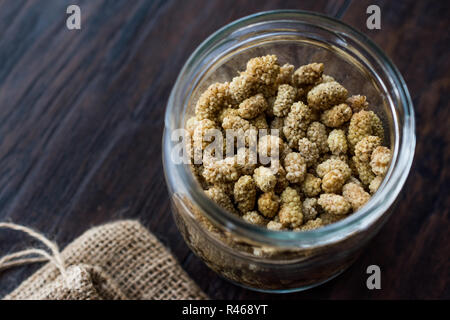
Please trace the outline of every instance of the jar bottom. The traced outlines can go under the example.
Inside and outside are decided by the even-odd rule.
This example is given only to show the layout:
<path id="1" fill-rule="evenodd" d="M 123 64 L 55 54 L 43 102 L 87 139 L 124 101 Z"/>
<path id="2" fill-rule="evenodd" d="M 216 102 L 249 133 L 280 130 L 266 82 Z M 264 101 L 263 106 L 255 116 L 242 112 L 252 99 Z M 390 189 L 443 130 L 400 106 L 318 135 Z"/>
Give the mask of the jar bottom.
<path id="1" fill-rule="evenodd" d="M 238 282 L 232 280 L 220 275 L 219 276 L 225 280 L 235 285 L 243 288 L 249 290 L 257 292 L 275 294 L 283 294 L 299 292 L 305 291 L 322 285 L 336 278 L 347 270 L 352 264 L 349 264 L 344 268 L 327 278 L 323 280 L 316 283 L 304 286 L 301 286 L 297 288 L 283 289 L 264 289 L 248 286 Z"/>
<path id="2" fill-rule="evenodd" d="M 343 272 L 357 260 L 366 241 L 359 238 L 355 240 L 362 246 L 354 250 L 348 248 L 351 243 L 341 242 L 338 247 L 327 247 L 289 252 L 280 251 L 279 254 L 285 256 L 268 256 L 263 259 L 258 256 L 249 256 L 250 253 L 259 248 L 253 245 L 244 243 L 241 238 L 239 242 L 227 232 L 221 231 L 209 223 L 194 206 L 188 206 L 189 202 L 182 202 L 180 198 L 174 196 L 172 211 L 177 226 L 186 243 L 195 255 L 201 259 L 208 267 L 226 280 L 241 287 L 260 292 L 275 293 L 287 293 L 307 290 L 325 283 L 333 279 Z M 282 260 L 292 258 L 293 253 L 296 258 L 290 263 L 278 263 Z M 217 244 L 220 239 L 221 245 Z M 339 254 L 335 253 L 338 248 Z M 306 256 L 306 259 L 299 259 Z M 271 249 L 267 253 L 272 253 Z"/>

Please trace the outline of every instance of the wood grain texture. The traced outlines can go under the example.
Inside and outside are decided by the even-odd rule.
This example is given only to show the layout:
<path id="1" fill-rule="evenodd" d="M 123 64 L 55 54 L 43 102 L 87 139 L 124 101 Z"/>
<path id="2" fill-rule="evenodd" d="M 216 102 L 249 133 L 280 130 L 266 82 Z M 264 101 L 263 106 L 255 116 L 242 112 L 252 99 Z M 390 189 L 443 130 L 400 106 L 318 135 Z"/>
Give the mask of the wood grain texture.
<path id="1" fill-rule="evenodd" d="M 382 8 L 382 31 L 368 31 L 365 26 L 367 6 L 374 1 L 199 1 L 54 0 L 40 1 L 28 0 L 0 1 L 0 220 L 12 221 L 39 229 L 63 247 L 91 226 L 122 218 L 138 219 L 169 247 L 185 269 L 213 299 L 309 299 L 450 298 L 449 179 L 450 148 L 449 121 L 449 4 L 445 1 L 375 1 Z M 183 241 L 171 217 L 160 156 L 164 113 L 169 93 L 183 64 L 194 49 L 210 34 L 222 26 L 240 17 L 260 11 L 283 8 L 302 9 L 337 15 L 369 36 L 391 57 L 405 77 L 415 105 L 417 125 L 417 147 L 414 165 L 395 214 L 355 264 L 338 278 L 320 287 L 305 292 L 279 296 L 253 292 L 235 286 L 220 278 L 191 253 Z M 0 297 L 11 290 L 39 266 L 29 266 L 0 273 Z M 0 253 L 11 252 L 35 243 L 15 234 L 1 231 L 0 236 Z M 365 286 L 365 269 L 370 264 L 379 264 L 383 272 L 382 291 L 368 291 Z M 66 6 L 77 3 L 82 9 L 82 31 L 70 31 L 65 28 Z"/>

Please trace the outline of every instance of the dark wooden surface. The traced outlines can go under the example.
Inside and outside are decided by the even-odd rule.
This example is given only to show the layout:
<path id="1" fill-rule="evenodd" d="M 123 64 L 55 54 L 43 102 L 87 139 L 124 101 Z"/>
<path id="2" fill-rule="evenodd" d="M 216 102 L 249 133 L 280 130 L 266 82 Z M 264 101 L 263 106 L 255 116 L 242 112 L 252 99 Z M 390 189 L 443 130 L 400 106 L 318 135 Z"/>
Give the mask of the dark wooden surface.
<path id="1" fill-rule="evenodd" d="M 450 298 L 449 227 L 450 136 L 449 131 L 450 104 L 449 25 L 450 11 L 448 1 L 255 1 L 190 1 L 28 0 L 0 0 L 0 221 L 12 221 L 34 227 L 64 246 L 91 226 L 122 218 L 138 219 L 171 249 L 185 269 L 213 299 L 339 299 Z M 305 292 L 286 295 L 270 295 L 242 289 L 222 280 L 188 250 L 176 228 L 170 212 L 161 161 L 161 140 L 165 107 L 172 86 L 183 64 L 194 49 L 212 32 L 235 19 L 260 11 L 282 8 L 311 10 L 337 16 L 367 34 L 392 58 L 406 79 L 415 105 L 417 125 L 417 150 L 411 174 L 401 195 L 397 211 L 356 263 L 338 278 L 320 287 Z M 0 296 L 6 294 L 40 266 L 35 265 L 0 273 Z M 2 231 L 0 235 L 0 255 L 34 243 L 12 232 Z M 66 6 L 79 3 L 82 13 L 82 31 L 68 31 L 65 26 Z M 382 9 L 382 30 L 370 31 L 365 27 L 367 5 L 377 3 Z M 365 288 L 366 266 L 378 264 L 382 271 L 382 290 L 370 291 Z"/>

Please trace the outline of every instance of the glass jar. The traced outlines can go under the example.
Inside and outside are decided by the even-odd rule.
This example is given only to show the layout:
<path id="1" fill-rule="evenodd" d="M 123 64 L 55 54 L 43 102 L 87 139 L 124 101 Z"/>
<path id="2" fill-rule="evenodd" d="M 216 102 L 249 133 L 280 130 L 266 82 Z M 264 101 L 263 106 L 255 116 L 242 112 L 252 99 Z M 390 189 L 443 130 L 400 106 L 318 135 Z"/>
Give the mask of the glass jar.
<path id="1" fill-rule="evenodd" d="M 163 144 L 163 162 L 175 221 L 187 244 L 210 268 L 236 284 L 256 290 L 274 292 L 289 292 L 303 290 L 320 284 L 336 276 L 352 264 L 368 242 L 378 231 L 393 211 L 393 205 L 406 180 L 412 163 L 415 146 L 415 129 L 413 107 L 405 82 L 397 69 L 378 47 L 364 35 L 338 20 L 310 12 L 285 10 L 258 13 L 233 22 L 219 30 L 203 42 L 190 57 L 181 71 L 171 93 L 166 111 Z M 222 209 L 206 196 L 192 175 L 189 165 L 175 163 L 171 155 L 179 141 L 171 138 L 175 129 L 184 128 L 186 120 L 194 114 L 195 104 L 199 96 L 211 83 L 229 81 L 236 75 L 237 70 L 243 70 L 249 58 L 276 53 L 281 65 L 287 62 L 298 66 L 312 62 L 324 62 L 326 72 L 347 88 L 350 94 L 365 94 L 370 104 L 369 108 L 379 115 L 385 127 L 385 145 L 390 145 L 393 152 L 391 164 L 386 176 L 378 190 L 364 207 L 340 221 L 311 231 L 273 231 L 250 224 Z"/>

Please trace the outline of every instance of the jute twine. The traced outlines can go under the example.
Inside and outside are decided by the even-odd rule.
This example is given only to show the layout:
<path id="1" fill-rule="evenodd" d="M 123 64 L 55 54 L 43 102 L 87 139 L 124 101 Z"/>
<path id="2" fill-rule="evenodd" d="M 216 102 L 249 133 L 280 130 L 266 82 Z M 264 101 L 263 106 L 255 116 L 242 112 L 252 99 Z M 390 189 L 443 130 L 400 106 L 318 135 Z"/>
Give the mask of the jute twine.
<path id="1" fill-rule="evenodd" d="M 40 241 L 50 249 L 52 254 L 47 253 L 45 250 L 32 248 L 33 249 L 27 249 L 6 255 L 0 259 L 0 270 L 8 269 L 15 266 L 19 266 L 37 262 L 41 262 L 48 261 L 57 267 L 64 279 L 67 279 L 66 270 L 61 254 L 57 245 L 41 234 L 27 227 L 12 223 L 0 223 L 0 228 L 4 228 L 22 232 L 35 239 Z M 31 255 L 37 255 L 37 257 L 28 257 Z"/>
<path id="2" fill-rule="evenodd" d="M 12 223 L 0 223 L 0 228 L 8 229 L 22 232 L 44 244 L 48 250 L 33 248 L 24 250 L 3 256 L 0 260 L 0 270 L 43 261 L 48 263 L 26 280 L 15 290 L 4 299 L 70 299 L 74 300 L 83 299 L 208 299 L 205 295 L 181 268 L 175 259 L 157 239 L 136 221 L 125 220 L 90 229 L 70 244 L 61 253 L 57 244 L 51 241 L 42 234 L 27 227 Z"/>

